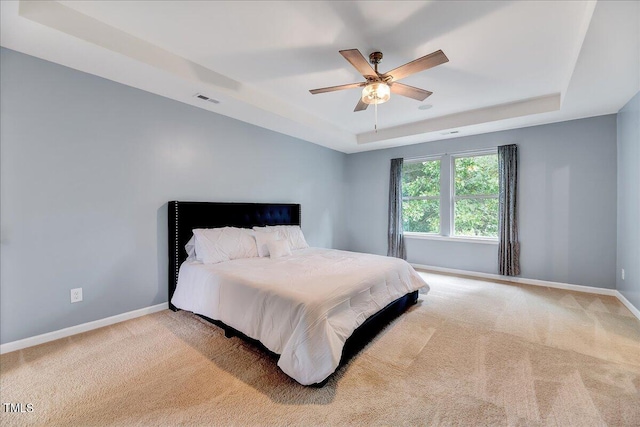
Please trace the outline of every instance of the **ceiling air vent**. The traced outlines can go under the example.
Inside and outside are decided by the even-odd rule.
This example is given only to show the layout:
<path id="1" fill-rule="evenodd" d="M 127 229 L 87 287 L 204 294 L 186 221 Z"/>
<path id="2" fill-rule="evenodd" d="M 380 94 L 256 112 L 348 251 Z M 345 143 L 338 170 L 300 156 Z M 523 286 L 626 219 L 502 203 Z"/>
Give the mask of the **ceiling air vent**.
<path id="1" fill-rule="evenodd" d="M 215 104 L 219 104 L 221 102 L 217 100 L 209 97 L 205 95 L 198 93 L 193 96 L 195 97 L 208 102 Z"/>

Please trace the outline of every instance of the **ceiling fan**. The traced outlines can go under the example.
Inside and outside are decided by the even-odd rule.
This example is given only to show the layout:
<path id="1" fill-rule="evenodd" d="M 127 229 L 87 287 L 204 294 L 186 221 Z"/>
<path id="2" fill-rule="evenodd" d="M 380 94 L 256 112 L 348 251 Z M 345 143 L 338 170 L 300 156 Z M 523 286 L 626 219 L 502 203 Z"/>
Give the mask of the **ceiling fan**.
<path id="1" fill-rule="evenodd" d="M 355 83 L 310 90 L 310 94 L 317 94 L 360 87 L 364 87 L 361 98 L 355 108 L 354 112 L 365 110 L 371 104 L 380 104 L 389 100 L 391 92 L 403 96 L 422 101 L 432 94 L 432 92 L 396 82 L 401 79 L 421 71 L 426 70 L 449 61 L 441 49 L 396 68 L 386 73 L 378 73 L 378 66 L 384 55 L 380 52 L 374 52 L 369 55 L 369 61 L 375 68 L 370 65 L 358 49 L 339 50 L 342 56 L 364 76 L 366 82 Z"/>

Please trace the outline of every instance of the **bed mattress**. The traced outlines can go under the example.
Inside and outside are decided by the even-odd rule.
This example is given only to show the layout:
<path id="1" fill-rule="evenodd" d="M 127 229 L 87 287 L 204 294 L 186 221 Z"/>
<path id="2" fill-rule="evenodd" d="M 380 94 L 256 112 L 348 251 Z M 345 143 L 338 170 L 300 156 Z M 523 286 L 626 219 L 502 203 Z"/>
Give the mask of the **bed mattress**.
<path id="1" fill-rule="evenodd" d="M 294 251 L 292 255 L 278 259 L 262 258 L 239 259 L 215 264 L 185 262 L 181 266 L 176 290 L 171 301 L 176 307 L 219 320 L 263 344 L 270 350 L 280 355 L 278 366 L 288 375 L 305 386 L 321 382 L 338 368 L 345 342 L 357 327 L 367 319 L 390 303 L 406 294 L 422 288 L 428 291 L 428 286 L 407 262 L 396 258 L 319 248 L 308 248 Z"/>

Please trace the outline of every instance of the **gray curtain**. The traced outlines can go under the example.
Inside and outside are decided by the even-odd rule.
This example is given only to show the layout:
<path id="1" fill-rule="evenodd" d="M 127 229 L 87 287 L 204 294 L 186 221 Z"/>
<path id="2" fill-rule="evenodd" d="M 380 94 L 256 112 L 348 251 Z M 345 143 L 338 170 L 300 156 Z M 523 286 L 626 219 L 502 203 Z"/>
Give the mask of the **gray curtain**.
<path id="1" fill-rule="evenodd" d="M 499 180 L 499 272 L 501 275 L 514 276 L 520 274 L 519 257 L 520 249 L 518 235 L 517 206 L 517 144 L 498 146 Z"/>
<path id="2" fill-rule="evenodd" d="M 403 236 L 402 222 L 402 176 L 403 158 L 391 159 L 389 196 L 388 229 L 388 249 L 387 256 L 391 256 L 403 259 L 406 259 L 406 253 Z"/>

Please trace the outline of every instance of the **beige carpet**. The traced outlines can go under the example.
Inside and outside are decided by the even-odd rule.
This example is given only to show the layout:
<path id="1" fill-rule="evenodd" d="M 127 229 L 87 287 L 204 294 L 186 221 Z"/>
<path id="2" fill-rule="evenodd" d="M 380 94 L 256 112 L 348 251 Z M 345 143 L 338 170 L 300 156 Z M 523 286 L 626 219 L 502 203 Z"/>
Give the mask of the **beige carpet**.
<path id="1" fill-rule="evenodd" d="M 428 274 L 424 275 L 433 288 L 415 307 L 384 330 L 368 347 L 335 374 L 323 389 L 302 387 L 279 371 L 274 360 L 237 338 L 226 339 L 219 328 L 204 323 L 190 313 L 165 311 L 80 335 L 0 356 L 0 395 L 2 403 L 32 403 L 33 413 L 8 413 L 0 406 L 1 425 L 397 425 L 556 425 L 561 426 L 640 425 L 640 323 L 616 298 L 529 286 L 519 286 Z"/>

